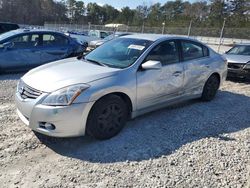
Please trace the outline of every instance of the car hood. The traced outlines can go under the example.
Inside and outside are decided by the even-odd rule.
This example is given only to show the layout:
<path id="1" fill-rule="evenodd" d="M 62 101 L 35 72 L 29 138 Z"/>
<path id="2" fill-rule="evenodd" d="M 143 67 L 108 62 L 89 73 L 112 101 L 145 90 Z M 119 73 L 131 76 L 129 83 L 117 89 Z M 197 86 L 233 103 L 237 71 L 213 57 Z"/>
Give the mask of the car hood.
<path id="1" fill-rule="evenodd" d="M 115 75 L 120 69 L 111 68 L 93 64 L 84 60 L 79 60 L 75 58 L 70 58 L 43 65 L 31 70 L 21 78 L 25 84 L 35 89 L 45 92 L 52 92 L 67 86 L 82 83 L 88 83 L 96 80 Z"/>
<path id="2" fill-rule="evenodd" d="M 246 63 L 250 61 L 250 56 L 241 55 L 237 55 L 223 54 L 223 55 L 227 60 L 228 62 L 235 63 Z"/>

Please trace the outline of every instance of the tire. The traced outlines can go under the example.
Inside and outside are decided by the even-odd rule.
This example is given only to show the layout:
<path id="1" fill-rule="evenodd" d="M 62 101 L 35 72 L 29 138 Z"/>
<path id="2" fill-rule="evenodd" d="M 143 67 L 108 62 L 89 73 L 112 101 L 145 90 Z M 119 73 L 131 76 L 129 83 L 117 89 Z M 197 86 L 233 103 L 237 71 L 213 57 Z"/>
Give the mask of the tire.
<path id="1" fill-rule="evenodd" d="M 118 134 L 122 129 L 126 123 L 127 122 L 128 114 L 128 108 L 124 101 L 118 96 L 114 95 L 109 95 L 107 96 L 102 98 L 98 101 L 96 102 L 92 108 L 88 117 L 86 130 L 88 135 L 92 136 L 97 139 L 102 140 L 111 138 Z"/>
<path id="2" fill-rule="evenodd" d="M 214 98 L 216 94 L 218 89 L 219 89 L 220 82 L 219 78 L 215 75 L 211 75 L 206 82 L 204 87 L 203 90 L 201 99 L 204 101 L 210 101 Z"/>

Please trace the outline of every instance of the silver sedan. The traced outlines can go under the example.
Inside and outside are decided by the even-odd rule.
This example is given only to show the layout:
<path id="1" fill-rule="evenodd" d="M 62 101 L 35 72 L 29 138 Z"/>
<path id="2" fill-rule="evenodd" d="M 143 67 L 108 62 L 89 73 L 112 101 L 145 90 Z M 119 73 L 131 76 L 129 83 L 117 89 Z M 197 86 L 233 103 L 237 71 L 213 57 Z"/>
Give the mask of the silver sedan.
<path id="1" fill-rule="evenodd" d="M 154 35 L 143 34 L 126 36 L 108 42 L 91 52 L 81 59 L 72 58 L 59 61 L 44 65 L 34 69 L 23 76 L 19 82 L 16 93 L 16 104 L 18 114 L 22 121 L 35 131 L 49 136 L 64 137 L 79 136 L 88 134 L 98 139 L 107 139 L 112 137 L 119 133 L 129 119 L 183 100 L 196 98 L 200 98 L 205 101 L 209 101 L 214 98 L 221 83 L 225 80 L 227 73 L 227 63 L 225 59 L 207 46 L 195 40 L 179 37 L 172 37 L 160 35 Z"/>
<path id="2" fill-rule="evenodd" d="M 228 77 L 229 77 L 250 78 L 250 44 L 237 44 L 224 54 L 223 56 L 227 59 L 228 63 Z"/>

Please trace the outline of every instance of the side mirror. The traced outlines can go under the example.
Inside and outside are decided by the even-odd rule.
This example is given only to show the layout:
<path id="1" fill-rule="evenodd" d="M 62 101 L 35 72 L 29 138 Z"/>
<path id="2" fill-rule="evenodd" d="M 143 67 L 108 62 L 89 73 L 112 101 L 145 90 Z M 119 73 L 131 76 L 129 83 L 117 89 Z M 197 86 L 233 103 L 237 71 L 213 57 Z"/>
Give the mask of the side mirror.
<path id="1" fill-rule="evenodd" d="M 83 52 L 83 53 L 77 56 L 78 61 L 79 60 L 85 57 L 89 52 Z"/>
<path id="2" fill-rule="evenodd" d="M 11 42 L 5 42 L 7 43 L 3 43 L 2 46 L 4 49 L 9 49 L 13 47 L 13 43 Z"/>
<path id="3" fill-rule="evenodd" d="M 160 61 L 158 61 L 150 60 L 146 62 L 141 65 L 142 69 L 145 70 L 155 70 L 163 68 L 162 67 L 162 65 Z"/>

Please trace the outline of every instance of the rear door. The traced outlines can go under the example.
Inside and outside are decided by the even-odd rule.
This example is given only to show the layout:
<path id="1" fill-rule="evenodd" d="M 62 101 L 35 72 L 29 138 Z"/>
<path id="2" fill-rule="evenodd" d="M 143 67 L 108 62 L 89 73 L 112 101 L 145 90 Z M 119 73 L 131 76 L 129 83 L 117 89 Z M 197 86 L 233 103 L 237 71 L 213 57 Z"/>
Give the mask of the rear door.
<path id="1" fill-rule="evenodd" d="M 42 34 L 42 46 L 40 50 L 41 54 L 41 62 L 42 64 L 65 58 L 69 56 L 71 51 L 71 47 L 68 38 L 62 35 L 54 33 L 44 33 L 46 34 Z"/>
<path id="2" fill-rule="evenodd" d="M 138 110 L 162 103 L 175 98 L 182 94 L 184 74 L 183 65 L 180 61 L 179 51 L 175 40 L 169 40 L 163 42 L 159 44 L 150 51 L 148 55 L 144 61 L 145 62 L 149 60 L 160 61 L 162 65 L 162 69 L 152 70 L 138 70 L 137 75 L 137 104 Z"/>
<path id="3" fill-rule="evenodd" d="M 209 56 L 209 52 L 208 48 L 199 43 L 193 41 L 185 40 L 180 40 L 180 43 L 182 55 L 182 59 L 184 66 L 185 73 L 184 80 L 184 89 L 186 93 L 194 94 L 198 94 L 200 93 L 200 89 L 204 86 L 206 80 L 210 73 L 210 68 L 211 60 Z"/>
<path id="4" fill-rule="evenodd" d="M 0 54 L 0 65 L 2 69 L 7 71 L 10 70 L 18 70 L 16 71 L 22 70 L 26 70 L 30 68 L 34 67 L 34 65 L 39 64 L 40 60 L 40 53 L 38 49 L 38 43 L 37 41 L 40 35 L 36 34 L 28 33 L 30 34 L 23 34 L 13 37 L 6 41 L 4 42 L 7 43 L 11 43 L 11 46 L 8 48 L 1 49 Z"/>

